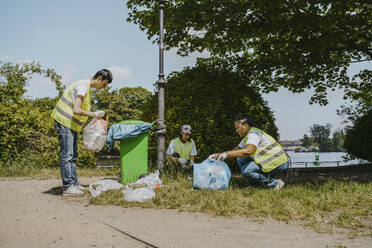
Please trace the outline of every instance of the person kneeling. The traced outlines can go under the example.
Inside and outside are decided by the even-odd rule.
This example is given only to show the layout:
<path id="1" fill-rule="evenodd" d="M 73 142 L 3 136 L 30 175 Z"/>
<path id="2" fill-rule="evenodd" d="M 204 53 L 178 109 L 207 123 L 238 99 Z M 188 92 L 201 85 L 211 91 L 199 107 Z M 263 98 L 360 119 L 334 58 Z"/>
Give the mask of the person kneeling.
<path id="1" fill-rule="evenodd" d="M 191 137 L 191 131 L 192 129 L 190 125 L 185 124 L 181 126 L 180 131 L 180 136 L 172 140 L 168 147 L 166 157 L 168 163 L 173 165 L 177 168 L 179 165 L 183 169 L 192 169 L 193 167 L 195 156 L 197 155 L 196 146 L 194 141 Z"/>
<path id="2" fill-rule="evenodd" d="M 241 170 L 241 174 L 248 179 L 253 186 L 264 186 L 269 187 L 275 190 L 279 190 L 286 184 L 280 179 L 275 177 L 287 170 L 289 165 L 289 158 L 279 143 L 272 137 L 263 131 L 255 127 L 254 122 L 250 116 L 246 115 L 241 115 L 235 122 L 236 133 L 243 138 L 239 145 L 232 150 L 210 155 L 209 158 L 214 159 L 223 160 L 227 158 L 237 158 L 237 162 Z"/>

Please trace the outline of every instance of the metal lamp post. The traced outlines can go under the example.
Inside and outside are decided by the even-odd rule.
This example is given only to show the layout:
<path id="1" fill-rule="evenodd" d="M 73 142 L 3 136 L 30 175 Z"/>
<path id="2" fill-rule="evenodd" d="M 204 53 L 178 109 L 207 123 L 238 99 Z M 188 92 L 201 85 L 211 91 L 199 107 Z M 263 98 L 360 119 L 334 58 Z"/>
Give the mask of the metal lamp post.
<path id="1" fill-rule="evenodd" d="M 165 4 L 168 0 L 156 0 L 159 4 L 159 22 L 160 26 L 159 45 L 159 68 L 158 81 L 156 82 L 158 90 L 158 124 L 156 133 L 157 133 L 158 148 L 157 155 L 157 165 L 160 170 L 164 167 L 165 149 L 165 139 L 166 129 L 164 113 L 164 93 L 166 81 L 164 77 L 164 72 L 163 39 L 164 32 L 163 21 L 163 15 Z"/>

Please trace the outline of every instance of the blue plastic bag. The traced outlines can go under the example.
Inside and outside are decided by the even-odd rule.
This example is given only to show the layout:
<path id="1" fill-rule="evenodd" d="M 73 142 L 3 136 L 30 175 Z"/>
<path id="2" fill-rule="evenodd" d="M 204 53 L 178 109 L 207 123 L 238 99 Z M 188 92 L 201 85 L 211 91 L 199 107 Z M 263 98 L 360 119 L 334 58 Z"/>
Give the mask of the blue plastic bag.
<path id="1" fill-rule="evenodd" d="M 115 140 L 119 140 L 121 139 L 135 137 L 144 133 L 146 133 L 154 126 L 150 123 L 143 122 L 137 121 L 124 121 L 124 122 L 117 124 L 111 126 L 108 132 L 106 142 L 107 145 L 110 149 L 113 145 Z"/>
<path id="2" fill-rule="evenodd" d="M 203 189 L 218 190 L 227 189 L 229 185 L 229 181 L 231 177 L 231 173 L 229 168 L 227 164 L 222 161 L 218 161 L 214 159 L 205 159 L 202 163 L 198 163 L 194 164 L 193 174 L 194 174 L 193 184 L 193 188 L 198 189 Z"/>

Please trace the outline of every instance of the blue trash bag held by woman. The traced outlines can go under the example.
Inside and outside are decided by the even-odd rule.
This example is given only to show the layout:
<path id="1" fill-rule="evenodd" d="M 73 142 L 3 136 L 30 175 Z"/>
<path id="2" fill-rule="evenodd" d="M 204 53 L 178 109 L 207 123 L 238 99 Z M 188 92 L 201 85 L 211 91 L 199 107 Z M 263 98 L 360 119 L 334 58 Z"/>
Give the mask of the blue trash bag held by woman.
<path id="1" fill-rule="evenodd" d="M 194 174 L 193 188 L 198 189 L 204 189 L 217 190 L 228 189 L 229 181 L 231 177 L 231 173 L 229 168 L 227 164 L 222 161 L 218 161 L 214 159 L 205 159 L 202 163 L 198 163 L 194 164 L 193 174 Z"/>

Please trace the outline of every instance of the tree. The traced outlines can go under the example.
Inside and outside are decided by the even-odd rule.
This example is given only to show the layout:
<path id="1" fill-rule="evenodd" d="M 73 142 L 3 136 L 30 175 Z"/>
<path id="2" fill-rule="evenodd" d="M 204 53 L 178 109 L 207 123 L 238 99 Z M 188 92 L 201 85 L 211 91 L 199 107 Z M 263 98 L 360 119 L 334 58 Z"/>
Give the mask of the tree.
<path id="1" fill-rule="evenodd" d="M 323 126 L 321 125 L 315 124 L 310 128 L 310 132 L 313 139 L 317 144 L 319 147 L 319 151 L 324 152 L 331 151 L 330 143 L 330 139 L 329 139 L 331 132 L 331 124 L 327 123 L 327 124 Z"/>
<path id="2" fill-rule="evenodd" d="M 344 146 L 345 135 L 343 131 L 337 131 L 332 134 L 331 145 L 332 148 L 330 149 L 334 152 L 343 152 L 345 151 Z"/>
<path id="3" fill-rule="evenodd" d="M 118 89 L 113 90 L 108 87 L 99 91 L 95 92 L 92 98 L 95 106 L 97 109 L 104 110 L 105 112 L 110 114 L 110 123 L 117 123 L 124 120 L 140 120 L 142 116 L 142 109 L 144 104 L 151 98 L 152 94 L 147 90 L 141 87 L 133 87 L 135 88 L 126 87 Z"/>
<path id="4" fill-rule="evenodd" d="M 348 152 L 355 157 L 366 160 L 372 162 L 372 142 L 371 144 L 372 136 L 372 109 L 368 113 L 361 117 L 356 120 L 355 121 L 353 126 L 346 129 L 346 136 L 344 146 Z"/>
<path id="5" fill-rule="evenodd" d="M 173 72 L 167 79 L 168 83 L 166 87 L 165 95 L 166 99 L 166 108 L 165 116 L 167 128 L 166 142 L 169 144 L 171 140 L 179 135 L 179 129 L 182 124 L 190 124 L 193 129 L 192 136 L 197 146 L 198 153 L 197 160 L 204 160 L 209 154 L 234 148 L 240 141 L 240 137 L 235 133 L 234 120 L 239 114 L 246 113 L 254 117 L 259 127 L 266 131 L 274 137 L 278 138 L 278 130 L 274 123 L 274 117 L 267 104 L 262 98 L 256 89 L 248 85 L 249 82 L 243 77 L 237 73 L 226 69 L 225 64 L 209 64 L 199 63 L 193 68 L 188 67 L 180 72 Z M 144 120 L 151 122 L 157 119 L 157 94 L 146 105 L 144 112 Z M 149 145 L 154 146 L 154 138 Z"/>
<path id="6" fill-rule="evenodd" d="M 305 133 L 304 135 L 301 141 L 302 141 L 302 146 L 306 147 L 307 148 L 311 147 L 313 143 L 313 139 L 310 137 L 308 137 Z"/>
<path id="7" fill-rule="evenodd" d="M 371 121 L 372 115 L 372 71 L 365 70 L 359 74 L 355 81 L 357 82 L 352 90 L 347 91 L 344 98 L 349 101 L 349 104 L 342 106 L 338 113 L 340 115 L 346 118 L 347 127 L 346 128 L 346 134 L 344 146 L 349 154 L 355 157 L 367 160 L 372 161 L 372 150 L 370 144 L 372 129 Z"/>
<path id="8" fill-rule="evenodd" d="M 313 88 L 315 92 L 310 101 L 327 105 L 326 93 L 329 89 L 334 90 L 338 88 L 350 89 L 359 84 L 357 79 L 350 80 L 346 73 L 350 63 L 361 61 L 370 61 L 372 57 L 371 41 L 372 37 L 372 2 L 367 0 L 321 1 L 287 1 L 283 0 L 267 2 L 259 0 L 246 1 L 234 0 L 217 1 L 213 0 L 195 1 L 172 0 L 167 3 L 165 19 L 165 49 L 176 48 L 179 54 L 186 56 L 193 52 L 208 51 L 212 60 L 221 59 L 226 60 L 235 70 L 243 73 L 257 86 L 264 92 L 276 91 L 281 85 L 293 92 L 302 92 L 306 89 Z M 127 7 L 130 11 L 127 21 L 137 24 L 139 28 L 147 33 L 148 39 L 153 39 L 156 43 L 159 27 L 157 1 L 139 0 L 128 0 Z M 363 70 L 356 77 L 362 78 Z"/>

